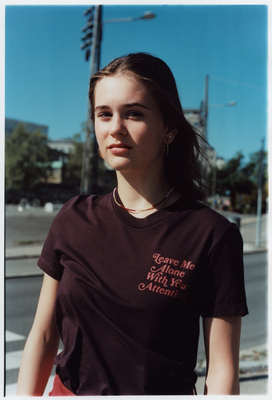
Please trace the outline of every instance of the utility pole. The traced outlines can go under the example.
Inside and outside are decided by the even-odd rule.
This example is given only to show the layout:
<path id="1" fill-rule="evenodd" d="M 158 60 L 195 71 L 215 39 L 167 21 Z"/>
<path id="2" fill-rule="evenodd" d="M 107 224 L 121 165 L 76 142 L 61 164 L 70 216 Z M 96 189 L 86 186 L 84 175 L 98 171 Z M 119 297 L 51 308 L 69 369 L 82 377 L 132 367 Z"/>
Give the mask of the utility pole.
<path id="1" fill-rule="evenodd" d="M 83 148 L 83 155 L 81 177 L 81 182 L 80 193 L 85 194 L 97 192 L 98 182 L 98 147 L 95 135 L 93 122 L 91 119 L 91 106 L 88 101 L 87 121 L 86 125 L 85 140 Z M 87 62 L 90 57 L 90 77 L 99 70 L 100 64 L 100 53 L 101 33 L 102 5 L 98 5 L 89 8 L 84 14 L 89 17 L 86 25 L 82 30 L 87 34 L 81 39 L 85 42 L 81 47 L 82 50 L 86 49 L 85 58 Z"/>
<path id="2" fill-rule="evenodd" d="M 263 173 L 263 166 L 264 146 L 264 139 L 262 139 L 262 146 L 259 155 L 259 165 L 258 184 L 257 205 L 257 212 L 256 231 L 256 235 L 255 244 L 257 248 L 260 247 L 261 226 L 261 222 L 262 202 L 262 193 Z"/>
<path id="3" fill-rule="evenodd" d="M 210 76 L 206 75 L 205 80 L 205 89 L 204 94 L 203 113 L 203 135 L 204 139 L 208 140 L 208 128 L 207 130 L 208 123 L 208 99 L 209 81 L 209 77 Z"/>
<path id="4" fill-rule="evenodd" d="M 201 156 L 201 170 L 204 183 L 203 187 L 207 188 L 208 176 L 207 178 L 208 170 L 208 164 L 206 159 L 205 156 L 207 157 L 208 146 L 206 142 L 207 141 L 208 131 L 208 97 L 209 81 L 209 77 L 207 74 L 205 78 L 204 96 L 204 100 L 201 105 L 202 128 L 202 132 L 203 138 L 204 140 L 202 144 L 205 155 L 203 159 Z"/>

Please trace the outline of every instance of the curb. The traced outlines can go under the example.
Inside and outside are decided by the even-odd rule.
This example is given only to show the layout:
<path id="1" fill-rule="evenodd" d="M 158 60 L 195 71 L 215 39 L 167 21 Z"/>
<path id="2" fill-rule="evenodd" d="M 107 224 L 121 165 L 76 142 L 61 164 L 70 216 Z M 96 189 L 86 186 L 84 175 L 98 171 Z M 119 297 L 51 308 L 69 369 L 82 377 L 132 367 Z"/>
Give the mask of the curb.
<path id="1" fill-rule="evenodd" d="M 27 252 L 25 247 L 24 249 L 18 248 L 10 248 L 6 249 L 6 253 L 5 258 L 7 260 L 24 259 L 31 258 L 39 258 L 41 253 L 42 247 L 42 245 L 39 249 L 33 252 L 29 251 L 29 247 Z M 249 244 L 247 249 L 244 249 L 244 254 L 248 254 L 266 252 L 269 250 L 265 247 L 255 248 L 250 244 Z M 247 245 L 246 242 L 245 245 Z M 21 251 L 24 250 L 23 252 Z"/>
<path id="2" fill-rule="evenodd" d="M 242 253 L 245 255 L 250 254 L 255 254 L 259 253 L 268 252 L 268 249 L 266 248 L 256 248 L 251 250 L 249 249 L 250 250 L 246 250 Z"/>
<path id="3" fill-rule="evenodd" d="M 6 248 L 5 260 L 8 261 L 25 260 L 30 259 L 28 260 L 34 259 L 38 260 L 43 246 L 28 246 L 24 247 Z M 32 268 L 29 270 L 25 270 L 21 272 L 7 272 L 7 267 L 5 270 L 5 279 L 12 279 L 30 277 L 42 276 L 43 272 L 37 266 L 36 270 Z M 253 254 L 263 253 L 268 251 L 267 248 L 246 248 L 244 251 L 244 255 Z M 252 246 L 250 243 L 248 247 Z"/>
<path id="4" fill-rule="evenodd" d="M 41 269 L 40 272 L 38 266 L 37 268 L 37 272 L 30 272 L 11 274 L 5 274 L 5 279 L 11 279 L 28 278 L 35 278 L 41 276 L 41 278 L 44 274 L 44 273 Z"/>
<path id="5" fill-rule="evenodd" d="M 244 377 L 245 379 L 248 373 L 250 376 L 254 375 L 260 375 L 260 373 L 267 375 L 268 369 L 268 365 L 267 360 L 265 360 L 258 362 L 250 361 L 246 361 L 240 360 L 239 365 L 239 373 L 240 379 Z M 198 377 L 205 376 L 206 374 L 206 366 L 202 366 L 204 367 L 197 368 L 195 369 L 195 373 L 196 373 Z"/>

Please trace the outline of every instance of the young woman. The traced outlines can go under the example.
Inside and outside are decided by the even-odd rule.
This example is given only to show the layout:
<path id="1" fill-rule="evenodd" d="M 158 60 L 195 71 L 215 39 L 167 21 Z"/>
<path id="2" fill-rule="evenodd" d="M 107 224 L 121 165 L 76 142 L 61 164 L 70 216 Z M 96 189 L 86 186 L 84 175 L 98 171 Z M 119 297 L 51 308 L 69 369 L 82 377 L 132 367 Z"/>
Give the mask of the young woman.
<path id="1" fill-rule="evenodd" d="M 51 395 L 183 395 L 193 394 L 197 377 L 195 371 L 199 333 L 199 320 L 202 315 L 207 365 L 205 394 L 239 394 L 239 348 L 241 316 L 248 314 L 244 286 L 242 240 L 237 226 L 198 201 L 203 199 L 198 168 L 199 145 L 197 134 L 184 117 L 174 78 L 169 68 L 162 60 L 144 53 L 135 53 L 115 60 L 91 78 L 89 95 L 96 134 L 101 156 L 116 170 L 118 186 L 112 193 L 100 197 L 81 195 L 71 200 L 63 206 L 53 222 L 38 264 L 45 274 L 35 320 L 26 344 L 19 376 L 18 395 L 42 395 L 54 362 L 56 366 L 56 375 Z M 65 349 L 56 356 L 60 337 Z"/>

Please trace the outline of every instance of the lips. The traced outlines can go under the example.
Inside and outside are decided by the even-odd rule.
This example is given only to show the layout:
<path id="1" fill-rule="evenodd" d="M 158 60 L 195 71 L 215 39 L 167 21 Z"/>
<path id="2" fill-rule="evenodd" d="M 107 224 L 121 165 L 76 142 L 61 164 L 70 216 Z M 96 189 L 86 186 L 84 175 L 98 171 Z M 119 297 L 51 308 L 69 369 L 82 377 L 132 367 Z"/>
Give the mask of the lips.
<path id="1" fill-rule="evenodd" d="M 131 147 L 131 146 L 121 143 L 115 143 L 111 145 L 110 144 L 109 149 L 122 149 L 122 148 L 126 149 L 130 149 Z"/>
<path id="2" fill-rule="evenodd" d="M 132 147 L 128 145 L 121 143 L 112 143 L 108 148 L 111 153 L 116 156 L 126 156 L 126 155 Z"/>

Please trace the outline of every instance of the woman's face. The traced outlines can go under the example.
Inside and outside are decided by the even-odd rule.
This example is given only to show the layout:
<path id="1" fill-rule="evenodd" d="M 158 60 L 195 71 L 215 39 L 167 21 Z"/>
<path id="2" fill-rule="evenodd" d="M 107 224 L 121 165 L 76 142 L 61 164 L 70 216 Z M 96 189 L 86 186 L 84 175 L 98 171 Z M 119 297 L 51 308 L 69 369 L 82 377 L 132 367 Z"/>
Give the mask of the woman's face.
<path id="1" fill-rule="evenodd" d="M 94 95 L 94 114 L 95 130 L 100 151 L 102 156 L 109 165 L 116 171 L 134 173 L 144 173 L 156 169 L 161 172 L 163 168 L 165 149 L 167 141 L 171 142 L 174 138 L 174 133 L 170 132 L 164 124 L 159 108 L 153 96 L 147 88 L 133 77 L 126 75 L 117 75 L 115 76 L 105 77 L 96 84 Z M 173 139 L 168 139 L 170 134 Z"/>

